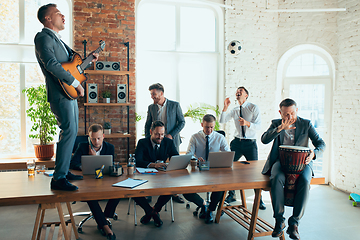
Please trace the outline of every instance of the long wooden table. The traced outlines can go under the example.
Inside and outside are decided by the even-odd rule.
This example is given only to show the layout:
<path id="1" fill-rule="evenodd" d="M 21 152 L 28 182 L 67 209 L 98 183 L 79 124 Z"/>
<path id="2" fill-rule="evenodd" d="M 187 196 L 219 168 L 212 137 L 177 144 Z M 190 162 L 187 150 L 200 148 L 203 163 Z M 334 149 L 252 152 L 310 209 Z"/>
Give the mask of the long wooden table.
<path id="1" fill-rule="evenodd" d="M 0 172 L 0 206 L 11 205 L 42 204 L 77 201 L 99 200 L 104 199 L 137 197 L 144 196 L 168 195 L 180 193 L 208 192 L 247 189 L 255 189 L 255 198 L 252 213 L 250 212 L 249 218 L 251 218 L 248 239 L 253 239 L 256 235 L 256 226 L 261 190 L 270 188 L 270 184 L 269 177 L 260 174 L 265 161 L 253 161 L 249 164 L 243 164 L 239 162 L 235 162 L 233 168 L 216 168 L 209 171 L 191 171 L 190 166 L 188 169 L 165 172 L 160 172 L 155 175 L 141 174 L 136 174 L 130 177 L 147 180 L 148 182 L 133 189 L 116 187 L 112 187 L 112 184 L 124 180 L 130 176 L 125 175 L 118 177 L 114 177 L 106 176 L 102 179 L 96 179 L 91 175 L 84 176 L 84 180 L 72 182 L 79 187 L 79 190 L 73 192 L 59 191 L 52 191 L 50 188 L 50 182 L 51 178 L 44 175 L 37 175 L 34 177 L 28 177 L 26 171 L 12 172 Z M 267 235 L 271 235 L 271 231 Z"/>

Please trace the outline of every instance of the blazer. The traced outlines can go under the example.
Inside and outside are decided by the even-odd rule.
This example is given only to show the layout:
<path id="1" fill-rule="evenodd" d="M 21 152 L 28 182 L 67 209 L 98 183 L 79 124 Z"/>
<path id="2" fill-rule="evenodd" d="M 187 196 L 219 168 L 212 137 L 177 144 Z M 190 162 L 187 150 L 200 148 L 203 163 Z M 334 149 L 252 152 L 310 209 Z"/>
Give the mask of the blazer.
<path id="1" fill-rule="evenodd" d="M 164 137 L 160 145 L 159 152 L 159 158 L 161 159 L 156 159 L 155 151 L 152 145 L 150 136 L 142 139 L 140 139 L 135 150 L 136 166 L 145 168 L 151 163 L 157 162 L 155 161 L 158 160 L 163 160 L 165 163 L 166 159 L 175 155 L 179 155 L 178 151 L 177 151 L 173 142 L 171 139 Z"/>
<path id="2" fill-rule="evenodd" d="M 61 64 L 62 62 L 66 62 L 70 61 L 72 57 L 74 52 L 64 42 L 64 44 L 68 52 L 68 54 L 62 45 L 59 39 L 49 29 L 43 28 L 42 31 L 37 33 L 34 40 L 35 46 L 35 53 L 37 60 L 44 75 L 45 76 L 48 102 L 56 102 L 64 98 L 68 99 L 61 86 L 57 79 L 59 79 L 69 85 L 71 85 L 75 79 L 69 72 L 65 71 Z"/>
<path id="3" fill-rule="evenodd" d="M 80 142 L 74 154 L 71 159 L 70 165 L 70 169 L 79 170 L 81 170 L 81 156 L 85 155 L 89 155 L 89 143 L 87 142 Z M 113 157 L 113 161 L 115 158 L 114 149 L 114 145 L 107 142 L 103 141 L 103 145 L 101 151 L 100 150 L 100 155 L 112 155 Z"/>
<path id="4" fill-rule="evenodd" d="M 178 102 L 167 99 L 166 110 L 166 114 L 167 120 L 165 124 L 166 134 L 170 134 L 173 138 L 174 143 L 176 148 L 178 149 L 180 144 L 181 144 L 180 131 L 184 128 L 185 124 L 185 120 L 179 103 Z M 145 137 L 149 137 L 150 136 L 150 132 L 151 124 L 155 121 L 157 120 L 158 111 L 158 107 L 156 104 L 152 104 L 148 106 L 147 117 L 145 125 Z"/>
<path id="5" fill-rule="evenodd" d="M 310 121 L 299 117 L 297 117 L 297 121 L 295 123 L 295 128 L 296 126 L 295 132 L 294 145 L 297 146 L 309 147 L 309 138 L 315 147 L 314 151 L 315 155 L 314 159 L 316 159 L 316 156 L 321 153 L 325 150 L 325 143 L 316 131 Z M 272 123 L 268 130 L 262 135 L 261 139 L 262 143 L 267 144 L 273 141 L 273 145 L 269 154 L 266 162 L 262 171 L 262 174 L 270 174 L 272 166 L 279 158 L 279 152 L 278 147 L 283 144 L 284 136 L 285 132 L 283 130 L 279 133 L 276 131 L 278 126 L 281 125 L 282 119 L 277 119 L 272 121 Z"/>

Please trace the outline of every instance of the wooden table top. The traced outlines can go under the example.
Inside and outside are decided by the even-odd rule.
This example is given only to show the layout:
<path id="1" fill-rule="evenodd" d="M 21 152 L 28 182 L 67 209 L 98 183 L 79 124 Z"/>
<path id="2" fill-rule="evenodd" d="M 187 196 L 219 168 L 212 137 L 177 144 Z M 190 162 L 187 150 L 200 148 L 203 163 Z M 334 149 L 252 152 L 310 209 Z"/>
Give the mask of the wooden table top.
<path id="1" fill-rule="evenodd" d="M 184 170 L 178 170 L 166 172 L 160 172 L 155 175 L 143 174 L 136 174 L 132 176 L 123 175 L 119 177 L 114 177 L 106 176 L 102 179 L 95 179 L 93 175 L 85 175 L 83 180 L 71 182 L 80 188 L 75 192 L 60 191 L 54 191 L 50 189 L 50 185 L 51 177 L 37 174 L 33 177 L 28 177 L 26 171 L 10 172 L 0 172 L 0 206 L 63 202 L 94 200 L 147 196 L 166 195 L 182 193 L 206 192 L 245 189 L 259 189 L 268 188 L 270 185 L 269 177 L 261 174 L 262 168 L 266 161 L 253 161 L 249 164 L 243 164 L 239 162 L 235 162 L 232 168 L 215 168 L 208 171 L 191 170 L 190 166 Z M 113 184 L 128 178 L 129 177 L 148 180 L 148 182 L 133 189 L 116 187 L 112 187 Z M 81 172 L 73 171 L 75 175 Z"/>

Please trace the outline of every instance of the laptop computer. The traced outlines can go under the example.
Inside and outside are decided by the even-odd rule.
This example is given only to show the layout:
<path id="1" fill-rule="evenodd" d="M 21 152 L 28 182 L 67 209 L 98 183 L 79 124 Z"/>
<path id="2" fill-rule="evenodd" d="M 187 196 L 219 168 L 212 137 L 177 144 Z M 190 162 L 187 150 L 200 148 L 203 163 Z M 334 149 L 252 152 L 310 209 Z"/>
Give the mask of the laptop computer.
<path id="1" fill-rule="evenodd" d="M 109 166 L 113 166 L 113 156 L 111 155 L 82 155 L 81 158 L 82 171 L 83 175 L 88 175 L 92 174 L 93 176 L 95 173 L 95 169 L 100 168 L 104 165 L 105 165 L 103 172 L 103 174 L 109 174 Z"/>
<path id="2" fill-rule="evenodd" d="M 169 171 L 174 170 L 185 169 L 188 165 L 192 157 L 192 155 L 176 155 L 171 157 L 169 162 L 166 168 L 167 169 L 160 169 L 158 170 Z"/>
<path id="3" fill-rule="evenodd" d="M 235 152 L 233 151 L 231 152 L 210 152 L 209 155 L 208 159 L 210 168 L 225 168 L 232 167 L 234 156 Z"/>

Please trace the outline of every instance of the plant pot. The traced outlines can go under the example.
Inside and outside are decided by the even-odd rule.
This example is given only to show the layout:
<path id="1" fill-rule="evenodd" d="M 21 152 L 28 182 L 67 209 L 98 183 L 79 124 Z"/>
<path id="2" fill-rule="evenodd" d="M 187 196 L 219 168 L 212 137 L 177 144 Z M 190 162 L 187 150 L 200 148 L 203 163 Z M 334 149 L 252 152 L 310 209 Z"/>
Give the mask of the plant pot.
<path id="1" fill-rule="evenodd" d="M 103 98 L 104 103 L 110 103 L 110 98 Z"/>
<path id="2" fill-rule="evenodd" d="M 104 134 L 108 134 L 107 135 L 111 134 L 111 129 L 104 129 Z"/>
<path id="3" fill-rule="evenodd" d="M 36 158 L 42 161 L 51 160 L 51 159 L 54 155 L 54 143 L 46 145 L 34 144 L 34 146 L 35 154 Z"/>

